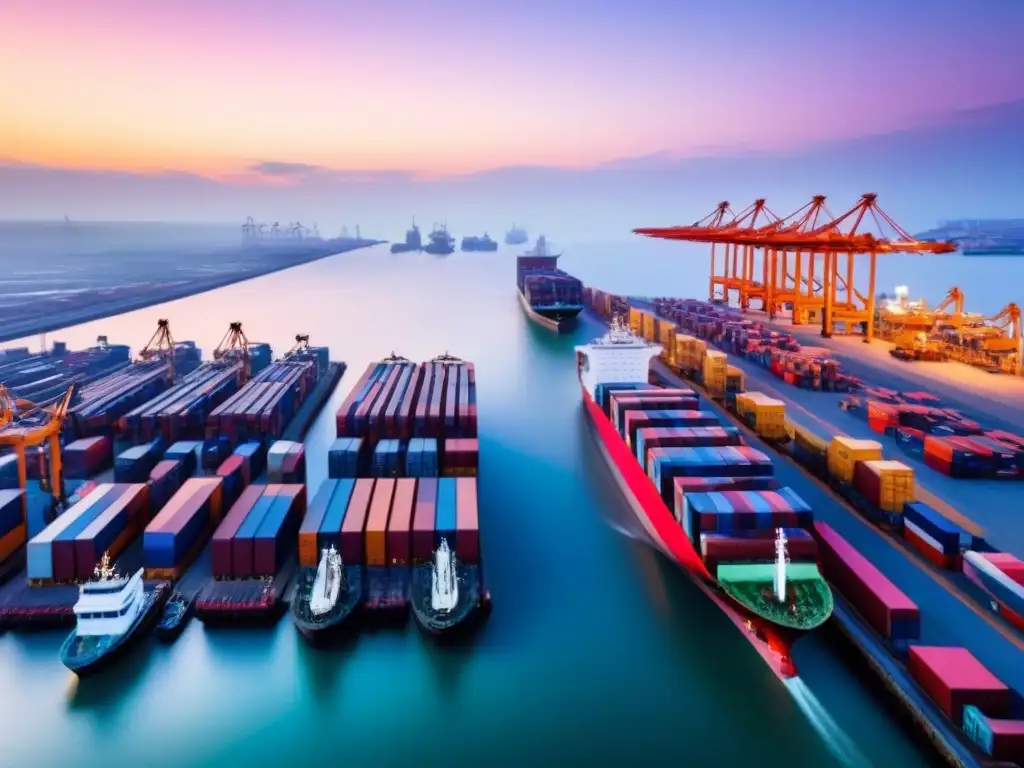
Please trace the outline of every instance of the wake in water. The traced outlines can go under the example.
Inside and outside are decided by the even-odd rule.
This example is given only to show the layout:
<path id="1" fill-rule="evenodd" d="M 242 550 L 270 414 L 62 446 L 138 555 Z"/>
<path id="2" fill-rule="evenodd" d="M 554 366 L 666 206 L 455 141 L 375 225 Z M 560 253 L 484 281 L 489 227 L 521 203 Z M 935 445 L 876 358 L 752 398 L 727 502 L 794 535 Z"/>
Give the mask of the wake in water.
<path id="1" fill-rule="evenodd" d="M 853 740 L 845 733 L 820 702 L 811 690 L 800 678 L 786 679 L 785 684 L 799 707 L 822 738 L 830 752 L 834 754 L 842 764 L 851 768 L 872 768 L 870 761 L 859 749 Z"/>

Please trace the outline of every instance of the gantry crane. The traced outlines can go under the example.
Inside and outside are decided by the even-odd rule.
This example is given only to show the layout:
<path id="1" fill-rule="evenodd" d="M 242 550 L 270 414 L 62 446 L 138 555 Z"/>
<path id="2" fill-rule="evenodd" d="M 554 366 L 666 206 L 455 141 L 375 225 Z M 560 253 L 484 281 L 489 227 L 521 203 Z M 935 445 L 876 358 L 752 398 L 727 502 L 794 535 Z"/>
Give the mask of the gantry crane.
<path id="1" fill-rule="evenodd" d="M 25 490 L 27 483 L 26 450 L 33 447 L 43 448 L 44 444 L 49 443 L 49 466 L 45 466 L 44 453 L 40 449 L 40 457 L 44 464 L 40 467 L 41 487 L 52 495 L 58 506 L 63 507 L 66 502 L 60 444 L 60 436 L 74 392 L 74 385 L 70 385 L 62 400 L 52 406 L 40 408 L 24 401 L 18 401 L 13 419 L 0 427 L 0 445 L 12 446 L 17 458 L 19 487 Z M 23 498 L 23 515 L 27 514 L 27 493 Z"/>
<path id="2" fill-rule="evenodd" d="M 994 316 L 985 319 L 985 324 L 980 326 L 964 327 L 957 330 L 957 345 L 950 345 L 950 351 L 957 358 L 965 362 L 990 369 L 996 369 L 1019 376 L 1022 374 L 1022 359 L 1024 351 L 1022 343 L 1021 310 L 1017 304 L 1010 303 Z"/>
<path id="3" fill-rule="evenodd" d="M 167 375 L 170 382 L 174 382 L 175 374 L 175 343 L 167 319 L 160 319 L 157 323 L 157 329 L 149 341 L 139 353 L 139 359 L 147 362 L 162 356 L 166 359 L 167 366 Z"/>
<path id="4" fill-rule="evenodd" d="M 241 322 L 231 322 L 227 332 L 213 353 L 214 360 L 222 360 L 239 359 L 243 365 L 240 377 L 241 384 L 247 382 L 251 376 L 251 370 L 249 346 L 248 340 L 242 328 Z"/>
<path id="5" fill-rule="evenodd" d="M 874 336 L 876 259 L 879 254 L 904 253 L 948 253 L 956 250 L 956 244 L 917 241 L 877 206 L 877 195 L 869 193 L 862 196 L 856 205 L 838 217 L 832 217 L 824 207 L 825 196 L 819 196 L 790 216 L 780 219 L 771 214 L 762 199 L 728 223 L 723 223 L 729 204 L 721 204 L 712 215 L 689 227 L 645 228 L 633 230 L 637 234 L 658 238 L 726 245 L 726 272 L 720 280 L 714 273 L 714 258 L 710 284 L 713 299 L 715 285 L 722 285 L 727 298 L 729 289 L 736 287 L 740 305 L 744 306 L 744 297 L 760 299 L 764 310 L 773 318 L 780 307 L 789 304 L 794 308 L 794 320 L 800 322 L 807 310 L 821 306 L 822 336 L 829 337 L 837 320 L 847 325 L 862 324 L 866 342 Z M 866 295 L 857 291 L 854 282 L 854 257 L 861 254 L 869 256 L 869 285 Z M 762 254 L 762 280 L 753 280 L 755 251 Z M 884 236 L 862 231 L 861 226 L 870 216 Z M 821 254 L 824 272 L 820 282 L 814 277 L 815 257 Z M 744 248 L 744 273 L 738 276 L 736 265 L 739 246 Z M 766 225 L 754 226 L 755 212 L 762 212 L 771 219 Z M 788 253 L 795 254 L 795 276 L 788 273 Z M 846 255 L 846 275 L 841 277 L 838 267 L 840 255 Z M 809 256 L 809 275 L 804 276 L 802 262 L 803 255 Z M 733 255 L 733 268 L 729 274 L 729 248 Z M 843 288 L 842 302 L 837 294 L 840 283 Z M 885 237 L 885 227 L 893 236 Z"/>
<path id="6" fill-rule="evenodd" d="M 284 355 L 285 359 L 294 355 L 310 351 L 309 334 L 296 334 L 295 339 L 295 343 L 291 349 Z"/>

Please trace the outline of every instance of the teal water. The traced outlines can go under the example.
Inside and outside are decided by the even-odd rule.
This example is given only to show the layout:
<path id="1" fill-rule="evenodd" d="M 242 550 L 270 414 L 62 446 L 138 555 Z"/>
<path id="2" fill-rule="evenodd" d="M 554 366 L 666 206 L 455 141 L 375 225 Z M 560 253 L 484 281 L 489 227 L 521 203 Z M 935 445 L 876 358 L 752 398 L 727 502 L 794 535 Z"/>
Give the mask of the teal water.
<path id="1" fill-rule="evenodd" d="M 600 331 L 586 322 L 573 338 L 558 338 L 526 322 L 514 297 L 514 253 L 390 256 L 384 247 L 341 256 L 217 291 L 49 335 L 80 347 L 102 334 L 136 349 L 147 341 L 158 318 L 168 317 L 177 339 L 195 339 L 209 355 L 231 321 L 241 320 L 249 337 L 286 351 L 296 333 L 306 333 L 351 367 L 308 441 L 310 485 L 326 477 L 326 446 L 333 433 L 333 411 L 368 363 L 393 351 L 417 361 L 446 351 L 476 362 L 481 436 L 481 526 L 486 572 L 496 605 L 490 620 L 468 648 L 441 651 L 422 639 L 411 624 L 406 631 L 364 634 L 350 647 L 319 652 L 306 647 L 287 620 L 268 631 L 207 631 L 194 622 L 173 647 L 148 643 L 107 674 L 77 683 L 57 660 L 61 634 L 0 636 L 1 766 L 145 766 L 284 765 L 321 761 L 366 766 L 399 764 L 493 765 L 558 764 L 727 766 L 928 765 L 928 759 L 841 662 L 840 648 L 818 634 L 801 641 L 795 654 L 803 679 L 788 687 L 779 682 L 732 625 L 680 572 L 623 532 L 626 510 L 586 430 L 575 377 L 573 347 Z M 616 280 L 620 266 L 607 250 L 567 258 L 565 267 L 592 280 Z M 700 279 L 680 270 L 673 293 L 700 295 L 707 287 Z"/>

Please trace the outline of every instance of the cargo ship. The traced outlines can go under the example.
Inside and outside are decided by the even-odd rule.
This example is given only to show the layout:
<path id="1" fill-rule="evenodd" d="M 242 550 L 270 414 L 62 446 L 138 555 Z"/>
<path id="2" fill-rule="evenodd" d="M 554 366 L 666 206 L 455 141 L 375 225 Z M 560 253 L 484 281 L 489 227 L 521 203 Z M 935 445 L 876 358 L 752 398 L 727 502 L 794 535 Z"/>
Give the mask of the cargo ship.
<path id="1" fill-rule="evenodd" d="M 1024 256 L 1024 240 L 1002 241 L 994 240 L 965 240 L 960 243 L 961 253 L 965 256 Z"/>
<path id="2" fill-rule="evenodd" d="M 422 250 L 427 253 L 435 255 L 449 255 L 455 251 L 455 240 L 449 233 L 446 226 L 435 224 L 433 230 L 429 233 L 427 244 L 423 246 Z"/>
<path id="3" fill-rule="evenodd" d="M 192 610 L 192 601 L 185 595 L 179 592 L 173 592 L 164 607 L 162 615 L 154 630 L 155 635 L 161 642 L 168 643 L 176 639 L 183 631 L 186 626 Z"/>
<path id="4" fill-rule="evenodd" d="M 534 248 L 517 258 L 517 288 L 520 301 L 528 317 L 542 327 L 558 332 L 563 332 L 574 327 L 579 313 L 583 308 L 583 285 L 578 279 L 557 268 L 557 261 L 561 254 L 552 254 L 548 252 L 546 240 L 542 234 L 538 239 Z"/>
<path id="5" fill-rule="evenodd" d="M 746 635 L 780 678 L 797 674 L 788 650 L 799 636 L 822 625 L 833 612 L 833 595 L 818 569 L 817 546 L 810 532 L 814 519 L 809 506 L 790 488 L 775 488 L 772 463 L 765 454 L 743 445 L 737 432 L 712 425 L 713 415 L 698 410 L 696 393 L 689 389 L 667 389 L 648 384 L 650 361 L 662 347 L 639 338 L 616 316 L 606 336 L 577 348 L 577 366 L 585 409 L 597 443 L 652 545 L 680 566 Z"/>
<path id="6" fill-rule="evenodd" d="M 508 245 L 520 245 L 528 242 L 528 235 L 525 229 L 517 225 L 513 224 L 512 228 L 506 232 L 505 243 Z"/>
<path id="7" fill-rule="evenodd" d="M 461 244 L 461 250 L 465 252 L 490 251 L 498 251 L 498 243 L 491 238 L 486 232 L 482 237 L 472 236 L 463 237 Z"/>
<path id="8" fill-rule="evenodd" d="M 60 656 L 62 663 L 73 672 L 82 677 L 98 672 L 132 647 L 158 619 L 167 597 L 168 587 L 161 583 L 149 592 L 144 589 L 142 568 L 126 579 L 111 566 L 109 556 L 105 553 L 91 580 L 81 585 L 79 599 L 74 608 L 76 627 L 61 647 Z"/>
<path id="9" fill-rule="evenodd" d="M 26 348 L 10 350 L 0 359 L 0 383 L 6 387 L 14 397 L 26 399 L 38 405 L 45 405 L 62 396 L 73 383 L 78 389 L 130 365 L 130 349 L 125 345 L 110 345 L 105 336 L 99 336 L 95 346 L 79 351 L 68 350 L 65 342 L 55 342 L 50 350 L 40 354 L 30 354 Z"/>
<path id="10" fill-rule="evenodd" d="M 422 238 L 420 230 L 413 219 L 411 227 L 406 233 L 404 242 L 400 243 L 393 243 L 390 248 L 391 253 L 401 253 L 414 251 L 418 251 L 422 249 Z"/>
<path id="11" fill-rule="evenodd" d="M 296 584 L 291 603 L 292 618 L 300 633 L 314 645 L 335 637 L 352 623 L 348 621 L 360 604 L 363 597 L 362 569 L 359 565 L 345 566 L 337 549 L 331 544 L 323 549 L 317 568 L 301 568 L 296 578 Z"/>
<path id="12" fill-rule="evenodd" d="M 325 548 L 335 546 L 344 564 L 348 583 L 357 573 L 362 579 L 362 612 L 367 620 L 398 622 L 407 620 L 411 598 L 415 613 L 431 627 L 430 570 L 443 541 L 459 558 L 450 562 L 459 582 L 459 606 L 445 618 L 451 628 L 467 626 L 490 602 L 483 585 L 477 505 L 478 448 L 474 365 L 446 354 L 420 365 L 394 354 L 368 367 L 337 412 L 337 437 L 328 454 L 329 478 L 317 492 L 299 532 L 299 562 L 309 575 L 316 568 Z M 425 593 L 425 610 L 416 608 Z"/>

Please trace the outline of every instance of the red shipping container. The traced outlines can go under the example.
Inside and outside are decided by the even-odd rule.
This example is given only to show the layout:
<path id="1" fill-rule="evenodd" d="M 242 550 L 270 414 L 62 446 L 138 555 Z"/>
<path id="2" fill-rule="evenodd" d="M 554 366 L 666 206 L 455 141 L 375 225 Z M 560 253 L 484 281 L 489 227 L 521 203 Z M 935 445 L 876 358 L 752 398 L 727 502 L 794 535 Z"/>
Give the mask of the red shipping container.
<path id="1" fill-rule="evenodd" d="M 275 530 L 266 530 L 262 522 L 258 533 L 253 539 L 253 574 L 267 576 L 276 574 L 282 566 L 286 553 L 297 545 L 297 535 L 305 504 L 305 485 L 290 484 L 281 486 L 276 494 L 277 498 L 289 498 L 287 511 L 283 520 Z M 270 519 L 269 514 L 265 521 Z"/>
<path id="2" fill-rule="evenodd" d="M 443 466 L 445 473 L 474 474 L 478 471 L 479 442 L 477 438 L 463 438 L 461 439 L 445 439 L 444 446 Z"/>
<path id="3" fill-rule="evenodd" d="M 416 497 L 416 478 L 401 478 L 396 481 L 396 486 L 387 533 L 387 558 L 389 563 L 393 565 L 407 565 L 411 560 L 411 530 Z"/>
<path id="4" fill-rule="evenodd" d="M 979 553 L 983 557 L 990 562 L 999 570 L 1007 576 L 1011 581 L 1024 586 L 1024 562 L 1011 554 L 1000 552 L 992 553 Z"/>
<path id="5" fill-rule="evenodd" d="M 919 636 L 919 625 L 920 619 L 918 607 L 865 558 L 825 523 L 815 522 L 813 532 L 819 543 L 819 556 L 824 576 L 835 585 L 871 627 L 884 638 L 896 640 L 913 639 Z"/>
<path id="6" fill-rule="evenodd" d="M 475 563 L 479 561 L 480 554 L 479 545 L 478 497 L 476 478 L 457 478 L 456 483 L 456 539 L 455 550 L 459 560 L 468 563 Z"/>
<path id="7" fill-rule="evenodd" d="M 266 486 L 258 485 L 247 487 L 232 506 L 213 534 L 211 548 L 212 570 L 214 577 L 230 577 L 233 573 L 232 543 L 235 535 L 249 513 L 264 491 Z"/>
<path id="8" fill-rule="evenodd" d="M 992 717 L 1007 717 L 1012 706 L 1012 697 L 1010 689 L 1000 681 L 965 648 L 915 645 L 909 647 L 907 667 L 910 674 L 920 685 L 945 714 L 958 724 L 962 723 L 963 706 L 974 705 L 983 713 Z"/>
<path id="9" fill-rule="evenodd" d="M 715 574 L 719 563 L 742 562 L 772 562 L 776 557 L 774 531 L 767 531 L 764 536 L 735 537 L 713 534 L 701 534 L 700 539 L 701 555 L 710 573 Z M 805 537 L 789 537 L 788 542 L 788 553 L 792 562 L 816 562 L 818 549 L 816 542 L 811 536 Z"/>
<path id="10" fill-rule="evenodd" d="M 434 530 L 435 526 L 438 482 L 438 478 L 420 478 L 417 489 L 412 537 L 412 557 L 415 562 L 425 562 L 431 559 L 434 549 Z"/>
<path id="11" fill-rule="evenodd" d="M 374 479 L 360 478 L 355 482 L 342 525 L 340 539 L 341 555 L 344 562 L 354 565 L 364 563 L 363 533 L 374 488 Z"/>

